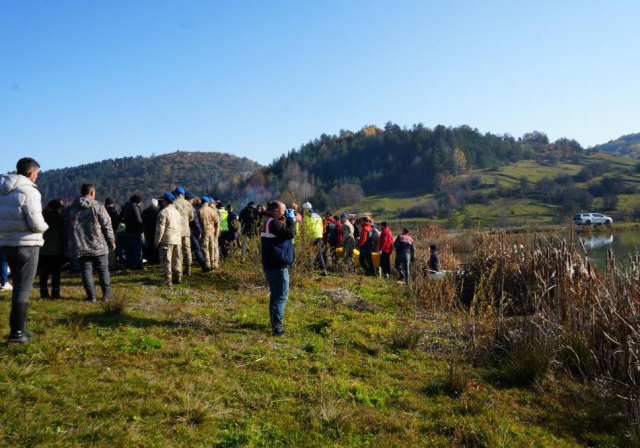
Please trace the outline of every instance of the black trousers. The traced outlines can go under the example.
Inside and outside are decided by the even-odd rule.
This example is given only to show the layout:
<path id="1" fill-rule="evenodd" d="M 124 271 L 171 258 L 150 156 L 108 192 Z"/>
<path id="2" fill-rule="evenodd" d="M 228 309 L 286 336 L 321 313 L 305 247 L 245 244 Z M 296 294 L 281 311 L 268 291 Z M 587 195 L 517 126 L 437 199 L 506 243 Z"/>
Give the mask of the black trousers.
<path id="1" fill-rule="evenodd" d="M 60 285 L 61 269 L 63 262 L 63 258 L 61 254 L 59 255 L 40 255 L 38 265 L 40 273 L 39 285 L 41 290 L 47 290 L 49 277 L 51 277 L 51 285 L 53 290 L 60 290 Z"/>
<path id="2" fill-rule="evenodd" d="M 386 253 L 382 252 L 380 256 L 380 268 L 381 266 L 383 276 L 386 275 L 391 275 L 391 270 L 390 253 Z"/>

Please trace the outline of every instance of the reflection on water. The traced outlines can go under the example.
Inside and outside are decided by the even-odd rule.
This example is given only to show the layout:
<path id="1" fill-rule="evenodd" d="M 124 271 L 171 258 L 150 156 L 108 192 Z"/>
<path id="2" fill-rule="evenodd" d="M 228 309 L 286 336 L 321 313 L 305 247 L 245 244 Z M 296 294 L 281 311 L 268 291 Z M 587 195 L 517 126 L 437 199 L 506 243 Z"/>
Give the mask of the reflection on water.
<path id="1" fill-rule="evenodd" d="M 593 250 L 601 248 L 610 245 L 614 242 L 614 235 L 597 235 L 595 236 L 583 237 L 579 237 L 583 244 L 586 250 Z"/>
<path id="2" fill-rule="evenodd" d="M 596 264 L 601 269 L 606 269 L 606 263 L 607 251 L 611 249 L 615 257 L 617 265 L 628 265 L 630 258 L 635 255 L 640 247 L 640 233 L 636 230 L 627 230 L 608 234 L 578 235 L 574 236 L 575 240 L 583 243 L 586 254 L 590 260 Z M 561 238 L 569 238 L 568 234 L 558 235 Z"/>

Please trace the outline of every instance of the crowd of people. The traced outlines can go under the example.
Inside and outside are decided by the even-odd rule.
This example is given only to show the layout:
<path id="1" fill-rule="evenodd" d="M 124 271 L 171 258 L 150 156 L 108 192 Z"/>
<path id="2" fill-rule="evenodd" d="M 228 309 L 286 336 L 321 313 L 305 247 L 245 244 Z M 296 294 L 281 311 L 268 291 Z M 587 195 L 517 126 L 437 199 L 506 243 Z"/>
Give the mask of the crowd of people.
<path id="1" fill-rule="evenodd" d="M 222 204 L 219 198 L 195 195 L 181 186 L 157 199 L 151 199 L 149 207 L 142 209 L 142 198 L 135 193 L 119 211 L 113 199 L 108 198 L 102 203 L 96 199 L 96 187 L 90 184 L 81 185 L 79 196 L 66 208 L 61 199 L 50 200 L 44 209 L 35 182 L 41 166 L 32 158 L 18 160 L 16 174 L 0 175 L 0 236 L 2 273 L 0 290 L 12 290 L 9 343 L 23 343 L 33 338 L 26 326 L 28 299 L 38 270 L 40 298 L 61 298 L 60 276 L 66 258 L 72 271 L 80 272 L 88 303 L 98 300 L 94 279 L 95 269 L 104 301 L 113 298 L 109 272 L 119 268 L 145 270 L 144 263 L 160 263 L 167 287 L 182 283 L 184 276 L 190 276 L 194 258 L 204 274 L 215 270 L 231 251 L 239 247 L 244 261 L 248 242 L 252 238 L 260 236 L 263 269 L 271 291 L 269 309 L 273 336 L 284 335 L 283 319 L 289 286 L 289 269 L 294 262 L 296 234 L 307 240 L 317 251 L 316 264 L 325 276 L 329 267 L 356 272 L 356 259 L 366 275 L 392 279 L 391 256 L 395 250 L 395 268 L 398 274 L 398 283 L 409 284 L 411 263 L 415 261 L 415 245 L 406 227 L 395 239 L 386 221 L 376 225 L 369 216 L 335 215 L 328 211 L 321 217 L 309 202 L 299 205 L 273 201 L 263 206 L 250 201 L 237 215 L 231 204 Z M 439 260 L 436 247 L 432 245 L 428 269 L 439 272 Z M 13 287 L 8 280 L 9 267 L 14 283 Z"/>

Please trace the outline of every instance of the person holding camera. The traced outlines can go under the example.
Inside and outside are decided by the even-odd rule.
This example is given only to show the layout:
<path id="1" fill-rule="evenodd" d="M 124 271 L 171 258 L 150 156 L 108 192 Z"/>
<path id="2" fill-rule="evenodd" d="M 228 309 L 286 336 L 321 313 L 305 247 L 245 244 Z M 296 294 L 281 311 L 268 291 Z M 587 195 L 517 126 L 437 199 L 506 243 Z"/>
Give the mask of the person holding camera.
<path id="1" fill-rule="evenodd" d="M 296 217 L 294 209 L 285 209 L 284 203 L 277 201 L 268 202 L 265 218 L 261 228 L 262 261 L 264 272 L 270 288 L 269 312 L 273 336 L 284 336 L 283 321 L 285 306 L 288 299 L 289 285 L 289 270 L 295 259 L 293 240 L 296 234 Z"/>

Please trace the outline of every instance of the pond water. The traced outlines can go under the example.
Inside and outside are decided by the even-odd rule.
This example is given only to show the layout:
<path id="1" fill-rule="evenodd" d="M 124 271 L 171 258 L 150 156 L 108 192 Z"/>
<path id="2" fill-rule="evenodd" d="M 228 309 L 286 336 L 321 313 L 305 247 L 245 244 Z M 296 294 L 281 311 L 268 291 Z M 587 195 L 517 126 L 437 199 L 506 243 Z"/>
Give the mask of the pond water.
<path id="1" fill-rule="evenodd" d="M 582 240 L 584 247 L 588 252 L 587 256 L 593 262 L 602 270 L 606 269 L 606 258 L 608 249 L 612 249 L 616 260 L 616 265 L 629 265 L 629 257 L 634 255 L 640 248 L 640 231 L 634 229 L 625 231 L 609 232 L 603 232 L 599 231 L 591 234 L 573 234 L 574 241 Z M 555 235 L 561 239 L 567 239 L 571 237 L 568 233 L 559 233 Z"/>

